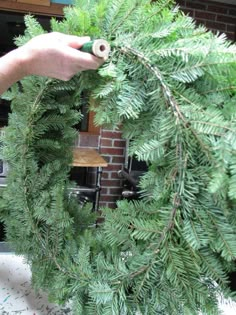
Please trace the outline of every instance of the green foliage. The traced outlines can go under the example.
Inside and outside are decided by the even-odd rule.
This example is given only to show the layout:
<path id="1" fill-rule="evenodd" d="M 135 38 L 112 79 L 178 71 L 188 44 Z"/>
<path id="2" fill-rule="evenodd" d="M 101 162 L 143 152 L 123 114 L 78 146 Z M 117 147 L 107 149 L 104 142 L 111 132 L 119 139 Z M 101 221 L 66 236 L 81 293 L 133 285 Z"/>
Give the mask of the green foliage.
<path id="1" fill-rule="evenodd" d="M 12 101 L 12 112 L 6 129 L 4 155 L 10 166 L 7 186 L 1 202 L 1 218 L 6 223 L 7 239 L 18 254 L 24 254 L 32 269 L 34 287 L 48 292 L 51 300 L 62 303 L 72 299 L 74 314 L 93 315 L 153 315 L 219 314 L 217 299 L 219 295 L 231 296 L 228 286 L 227 272 L 235 268 L 236 250 L 236 158 L 235 90 L 236 86 L 236 47 L 225 39 L 224 35 L 214 35 L 202 27 L 196 27 L 192 19 L 184 15 L 170 0 L 153 1 L 113 0 L 87 1 L 77 0 L 74 6 L 65 9 L 65 17 L 62 22 L 52 21 L 52 30 L 71 34 L 101 37 L 110 41 L 112 48 L 110 57 L 99 70 L 80 73 L 67 83 L 45 78 L 28 77 L 5 94 L 5 98 Z M 75 134 L 73 127 L 80 117 L 78 113 L 81 92 L 89 93 L 96 101 L 96 123 L 122 127 L 124 137 L 133 141 L 129 152 L 149 164 L 149 170 L 141 179 L 140 187 L 143 193 L 143 199 L 135 202 L 119 201 L 116 210 L 104 209 L 105 223 L 95 230 L 93 223 L 95 219 L 88 209 L 80 209 L 75 199 L 69 193 L 72 184 L 68 181 L 71 159 L 71 148 Z M 17 45 L 22 45 L 30 38 L 44 32 L 35 19 L 29 15 L 26 19 L 26 35 L 17 39 Z"/>

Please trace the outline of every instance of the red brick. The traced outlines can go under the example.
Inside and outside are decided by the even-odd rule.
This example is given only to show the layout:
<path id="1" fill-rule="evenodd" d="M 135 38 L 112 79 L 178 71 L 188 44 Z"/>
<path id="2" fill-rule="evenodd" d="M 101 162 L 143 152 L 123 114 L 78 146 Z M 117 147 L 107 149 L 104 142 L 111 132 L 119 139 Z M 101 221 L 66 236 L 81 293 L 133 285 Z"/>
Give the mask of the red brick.
<path id="1" fill-rule="evenodd" d="M 93 135 L 85 133 L 80 133 L 79 138 L 79 145 L 82 147 L 98 147 L 98 140 L 99 136 L 97 135 Z"/>
<path id="2" fill-rule="evenodd" d="M 101 182 L 101 186 L 105 188 L 106 187 L 120 187 L 120 180 L 118 179 L 109 179 L 111 180 L 107 179 L 109 180 L 102 180 Z"/>
<path id="3" fill-rule="evenodd" d="M 102 179 L 107 179 L 109 175 L 109 173 L 104 171 L 102 173 Z"/>
<path id="4" fill-rule="evenodd" d="M 100 144 L 101 147 L 112 147 L 112 139 L 106 139 L 102 138 Z"/>
<path id="5" fill-rule="evenodd" d="M 102 188 L 100 193 L 102 194 L 100 195 L 106 195 L 108 193 L 108 189 L 106 188 Z"/>
<path id="6" fill-rule="evenodd" d="M 102 173 L 105 177 L 106 175 L 104 174 L 110 174 L 110 170 L 108 168 L 110 164 L 105 168 L 103 168 L 103 171 Z"/>
<path id="7" fill-rule="evenodd" d="M 121 180 L 117 173 L 118 172 L 110 172 L 110 178 L 115 179 L 120 179 Z M 119 171 L 121 168 L 120 166 Z"/>
<path id="8" fill-rule="evenodd" d="M 111 162 L 115 164 L 122 164 L 123 166 L 124 162 L 124 157 L 112 157 L 112 161 Z"/>
<path id="9" fill-rule="evenodd" d="M 181 6 L 185 6 L 185 2 L 187 1 L 184 0 L 178 0 L 175 2 Z"/>
<path id="10" fill-rule="evenodd" d="M 124 150 L 125 149 L 117 148 L 110 148 L 102 147 L 100 151 L 102 152 L 100 153 L 104 155 L 107 154 L 121 156 L 123 156 Z"/>
<path id="11" fill-rule="evenodd" d="M 108 173 L 110 171 L 114 171 L 112 172 L 116 171 L 119 171 L 121 169 L 121 165 L 117 164 L 109 164 L 109 166 L 107 168 Z"/>
<path id="12" fill-rule="evenodd" d="M 100 197 L 101 202 L 107 201 L 110 202 L 114 202 L 118 199 L 117 196 L 105 195 L 103 196 L 102 194 Z"/>
<path id="13" fill-rule="evenodd" d="M 199 25 L 205 25 L 206 21 L 205 20 L 197 19 L 199 20 L 195 19 L 196 24 Z"/>
<path id="14" fill-rule="evenodd" d="M 116 195 L 120 196 L 123 188 L 122 187 L 118 187 L 116 188 L 110 188 L 109 190 L 109 194 L 112 195 Z"/>
<path id="15" fill-rule="evenodd" d="M 114 147 L 120 147 L 124 148 L 126 144 L 126 141 L 124 140 L 115 140 L 114 143 Z"/>
<path id="16" fill-rule="evenodd" d="M 210 20 L 214 21 L 216 18 L 216 14 L 211 13 L 204 11 L 196 11 L 195 13 L 195 17 L 198 18 L 206 20 Z"/>
<path id="17" fill-rule="evenodd" d="M 189 8 L 204 10 L 206 10 L 206 4 L 202 3 L 203 2 L 199 3 L 199 2 L 186 1 L 186 7 Z"/>
<path id="18" fill-rule="evenodd" d="M 236 15 L 236 9 L 229 9 L 229 15 L 231 15 L 235 17 Z"/>
<path id="19" fill-rule="evenodd" d="M 235 33 L 226 32 L 225 34 L 226 34 L 228 39 L 234 41 L 235 39 Z"/>
<path id="20" fill-rule="evenodd" d="M 236 32 L 236 25 L 228 24 L 227 27 L 227 31 L 230 32 Z"/>
<path id="21" fill-rule="evenodd" d="M 194 17 L 194 15 L 195 11 L 188 8 L 181 8 L 181 9 L 185 14 L 190 16 L 193 17 Z"/>
<path id="22" fill-rule="evenodd" d="M 226 14 L 228 13 L 228 11 L 227 7 L 223 6 L 225 7 L 221 6 L 213 5 L 208 5 L 208 7 L 207 11 L 219 13 Z"/>
<path id="23" fill-rule="evenodd" d="M 236 18 L 234 17 L 229 16 L 225 15 L 218 15 L 217 17 L 217 21 L 222 22 L 229 24 L 236 24 Z"/>
<path id="24" fill-rule="evenodd" d="M 120 139 L 122 135 L 121 131 L 115 131 L 103 130 L 102 133 L 102 138 L 110 138 L 115 139 L 113 138 L 117 139 Z"/>
<path id="25" fill-rule="evenodd" d="M 226 24 L 213 21 L 206 21 L 205 24 L 208 29 L 213 29 L 221 31 L 225 31 L 226 29 Z"/>

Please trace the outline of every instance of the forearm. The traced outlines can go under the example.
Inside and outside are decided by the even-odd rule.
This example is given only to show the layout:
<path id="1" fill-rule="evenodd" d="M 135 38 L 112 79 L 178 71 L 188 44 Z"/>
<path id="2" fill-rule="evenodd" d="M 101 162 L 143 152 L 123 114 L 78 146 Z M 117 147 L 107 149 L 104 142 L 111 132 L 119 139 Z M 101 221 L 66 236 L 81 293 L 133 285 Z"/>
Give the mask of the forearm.
<path id="1" fill-rule="evenodd" d="M 18 55 L 19 49 L 15 49 L 7 54 L 0 58 L 0 95 L 5 91 L 14 83 L 21 79 L 24 75 L 24 70 L 23 63 L 21 59 Z"/>

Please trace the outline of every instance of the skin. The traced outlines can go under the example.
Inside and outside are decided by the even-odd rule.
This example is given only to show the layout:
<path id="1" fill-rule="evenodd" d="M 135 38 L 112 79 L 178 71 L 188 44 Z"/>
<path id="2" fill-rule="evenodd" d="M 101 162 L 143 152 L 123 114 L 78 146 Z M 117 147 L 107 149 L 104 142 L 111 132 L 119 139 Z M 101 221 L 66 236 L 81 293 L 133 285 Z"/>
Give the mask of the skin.
<path id="1" fill-rule="evenodd" d="M 104 61 L 104 59 L 96 57 L 88 53 L 82 52 L 78 50 L 82 45 L 90 40 L 90 37 L 79 37 L 71 35 L 66 35 L 61 33 L 53 32 L 46 34 L 40 35 L 32 39 L 24 45 L 12 51 L 0 58 L 0 95 L 10 87 L 14 83 L 29 75 L 36 75 L 59 79 L 65 81 L 69 80 L 78 72 L 86 70 L 94 70 L 100 67 Z"/>

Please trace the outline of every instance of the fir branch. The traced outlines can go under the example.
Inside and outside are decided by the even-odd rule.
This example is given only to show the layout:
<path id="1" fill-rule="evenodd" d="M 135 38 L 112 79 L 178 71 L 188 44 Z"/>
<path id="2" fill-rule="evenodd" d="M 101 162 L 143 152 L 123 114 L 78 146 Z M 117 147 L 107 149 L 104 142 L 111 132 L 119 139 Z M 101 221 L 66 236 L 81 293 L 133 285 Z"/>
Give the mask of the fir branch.
<path id="1" fill-rule="evenodd" d="M 160 83 L 162 88 L 163 94 L 168 103 L 171 107 L 175 116 L 186 124 L 187 123 L 185 119 L 180 111 L 177 103 L 175 99 L 173 98 L 172 93 L 170 89 L 166 83 L 165 84 L 164 79 L 161 73 L 157 67 L 157 66 L 152 65 L 150 60 L 141 52 L 140 52 L 133 48 L 123 46 L 120 50 L 122 53 L 134 56 L 152 73 L 153 73 Z"/>
<path id="2" fill-rule="evenodd" d="M 149 273 L 151 268 L 152 268 L 152 265 L 150 265 L 146 268 L 142 270 L 144 271 L 142 272 L 143 275 L 140 285 L 139 283 L 138 290 L 137 287 L 134 295 L 134 301 L 137 303 L 140 298 L 140 293 L 146 281 L 148 281 L 149 277 Z M 143 273 L 143 272 L 144 272 L 144 275 Z M 137 277 L 137 274 L 136 275 Z"/>
<path id="3" fill-rule="evenodd" d="M 158 228 L 158 222 L 156 221 L 153 222 L 150 220 L 146 222 L 146 221 L 135 220 L 130 224 L 130 228 L 132 232 L 131 236 L 135 238 L 136 239 L 149 239 L 158 234 L 161 234 L 161 232 Z"/>
<path id="4" fill-rule="evenodd" d="M 168 224 L 167 225 L 163 230 L 157 244 L 155 243 L 152 245 L 156 248 L 152 249 L 152 252 L 154 256 L 154 257 L 160 252 L 162 244 L 165 239 L 167 234 L 174 228 L 174 223 L 177 212 L 178 209 L 180 204 L 180 200 L 177 196 L 177 194 L 176 194 L 173 201 L 174 206 L 172 208 Z M 141 275 L 141 274 L 146 273 L 155 263 L 156 265 L 156 258 L 155 258 L 151 260 L 150 263 L 133 272 L 128 276 L 133 279 L 134 278 Z"/>
<path id="5" fill-rule="evenodd" d="M 60 265 L 57 261 L 56 256 L 49 252 L 48 254 L 48 251 L 40 232 L 39 228 L 40 222 L 35 222 L 32 215 L 28 199 L 27 168 L 27 160 L 26 156 L 28 152 L 30 145 L 30 139 L 28 139 L 28 143 L 25 144 L 22 159 L 22 160 L 26 163 L 22 166 L 25 174 L 25 178 L 23 187 L 22 188 L 24 192 L 25 204 L 25 211 L 26 211 L 31 222 L 32 230 L 36 235 L 39 242 L 41 246 L 45 253 L 49 255 L 48 260 L 52 260 L 55 264 L 58 269 L 59 270 L 63 273 L 68 275 L 70 277 L 77 279 L 77 276 L 72 274 L 71 273 L 70 271 L 65 269 L 65 268 L 60 266 Z M 39 110 L 40 109 L 39 105 L 48 87 L 48 85 L 51 81 L 52 80 L 48 80 L 41 88 L 36 96 L 34 101 L 32 105 L 32 109 L 31 114 L 29 117 L 29 127 L 33 128 L 32 127 L 34 121 L 34 117 L 38 109 Z"/>
<path id="6" fill-rule="evenodd" d="M 168 75 L 172 77 L 177 79 L 179 74 L 183 72 L 189 72 L 190 74 L 191 70 L 192 70 L 204 68 L 207 68 L 211 66 L 228 65 L 236 64 L 235 63 L 235 61 L 229 60 L 231 61 L 227 61 L 211 62 L 205 63 L 204 61 L 200 61 L 202 62 L 190 66 L 186 66 L 177 70 L 169 72 L 165 72 L 165 75 Z M 208 69 L 204 70 L 207 71 L 207 70 Z M 204 74 L 203 72 L 202 75 Z M 212 68 L 214 68 L 213 66 Z M 195 81 L 194 79 L 193 81 Z"/>
<path id="7" fill-rule="evenodd" d="M 217 264 L 217 269 L 215 265 L 216 264 L 212 265 L 209 260 L 211 258 L 212 258 L 213 260 L 214 256 L 210 257 L 207 257 L 206 250 L 207 249 L 202 249 L 200 252 L 202 264 L 202 269 L 206 269 L 207 273 L 211 276 L 214 275 L 214 278 L 217 279 L 217 282 L 224 286 L 228 285 L 227 284 L 227 280 L 226 275 L 222 270 L 222 267 L 218 265 Z M 214 263 L 216 263 L 215 261 Z"/>
<path id="8" fill-rule="evenodd" d="M 201 149 L 202 148 L 209 160 L 214 161 L 212 157 L 212 156 L 211 152 L 210 147 L 207 146 L 202 140 L 199 136 L 197 132 L 192 128 L 191 123 L 190 121 L 187 125 L 187 126 L 191 131 L 194 136 L 200 145 Z M 180 93 L 175 90 L 174 89 L 174 93 L 178 95 L 183 99 L 192 105 L 195 105 L 191 100 L 187 99 L 184 95 Z"/>
<path id="9" fill-rule="evenodd" d="M 158 6 L 157 10 L 154 10 L 154 12 L 147 16 L 144 20 L 139 23 L 139 27 L 138 27 L 136 32 L 133 34 L 135 35 L 139 33 L 140 29 L 142 29 L 145 24 L 146 26 L 146 23 L 150 22 L 150 20 L 154 17 L 158 16 L 162 11 L 165 7 L 166 8 L 172 4 L 173 4 L 173 0 L 164 0 L 166 1 L 162 1 L 164 2 L 162 3 L 157 4 L 161 6 Z"/>
<path id="10" fill-rule="evenodd" d="M 204 95 L 216 93 L 227 91 L 234 91 L 236 90 L 236 86 L 232 85 L 226 87 L 213 89 L 200 92 L 201 95 Z"/>
<path id="11" fill-rule="evenodd" d="M 235 260 L 236 256 L 236 252 L 234 253 L 230 247 L 229 244 L 226 239 L 221 230 L 216 221 L 216 220 L 210 211 L 207 211 L 207 215 L 209 216 L 211 221 L 217 232 L 223 242 L 225 250 L 226 248 L 227 250 L 227 254 L 229 254 L 228 258 L 227 256 L 226 259 L 229 260 Z M 232 243 L 235 243 L 235 238 L 234 236 L 234 240 L 232 240 Z M 231 233 L 231 234 L 235 236 L 233 232 L 232 230 Z M 222 253 L 222 248 L 221 250 L 221 255 Z M 235 248 L 236 250 L 236 245 Z M 217 248 L 216 250 L 218 250 Z"/>
<path id="12" fill-rule="evenodd" d="M 136 2 L 136 0 L 135 1 L 133 5 L 133 7 L 131 7 L 118 23 L 118 24 L 114 26 L 110 33 L 110 36 L 109 37 L 116 32 L 117 32 L 117 31 L 129 17 L 137 8 L 138 6 L 138 2 Z"/>
<path id="13" fill-rule="evenodd" d="M 233 129 L 229 127 L 221 125 L 214 123 L 203 121 L 193 120 L 192 123 L 196 123 L 204 125 L 206 125 L 219 128 L 219 129 L 223 129 L 226 133 L 226 131 L 232 131 L 230 132 L 235 133 L 236 131 Z M 226 134 L 224 133 L 219 133 L 211 132 L 210 134 L 220 137 L 222 137 Z M 209 134 L 208 132 L 207 134 Z"/>

